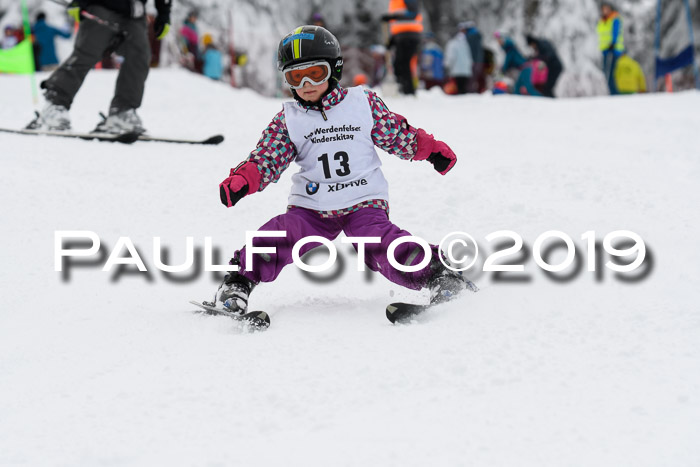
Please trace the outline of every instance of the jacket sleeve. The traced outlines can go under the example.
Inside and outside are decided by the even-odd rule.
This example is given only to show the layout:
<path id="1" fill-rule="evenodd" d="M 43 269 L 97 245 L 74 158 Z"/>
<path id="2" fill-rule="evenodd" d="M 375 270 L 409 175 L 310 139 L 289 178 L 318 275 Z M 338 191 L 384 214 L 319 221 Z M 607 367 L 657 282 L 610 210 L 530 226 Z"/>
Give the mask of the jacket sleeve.
<path id="1" fill-rule="evenodd" d="M 165 22 L 168 23 L 170 22 L 170 16 L 172 0 L 155 0 L 156 9 L 160 17 L 166 20 Z"/>
<path id="2" fill-rule="evenodd" d="M 52 32 L 55 36 L 59 36 L 65 38 L 70 38 L 71 34 L 70 30 L 61 29 L 53 27 L 50 28 Z"/>
<path id="3" fill-rule="evenodd" d="M 620 32 L 621 26 L 621 22 L 619 18 L 615 18 L 613 21 L 612 36 L 611 44 L 610 47 L 612 48 L 617 44 Z"/>
<path id="4" fill-rule="evenodd" d="M 286 170 L 297 155 L 297 151 L 288 133 L 285 120 L 284 111 L 280 111 L 272 120 L 268 126 L 264 131 L 256 147 L 251 153 L 247 159 L 248 162 L 255 163 L 261 176 L 261 182 L 258 191 L 262 190 L 271 183 L 276 183 L 279 179 L 282 173 Z"/>
<path id="5" fill-rule="evenodd" d="M 417 151 L 417 129 L 410 126 L 404 117 L 389 111 L 386 105 L 373 91 L 365 90 L 371 108 L 373 120 L 373 126 L 371 136 L 374 143 L 379 148 L 404 160 L 412 160 Z"/>

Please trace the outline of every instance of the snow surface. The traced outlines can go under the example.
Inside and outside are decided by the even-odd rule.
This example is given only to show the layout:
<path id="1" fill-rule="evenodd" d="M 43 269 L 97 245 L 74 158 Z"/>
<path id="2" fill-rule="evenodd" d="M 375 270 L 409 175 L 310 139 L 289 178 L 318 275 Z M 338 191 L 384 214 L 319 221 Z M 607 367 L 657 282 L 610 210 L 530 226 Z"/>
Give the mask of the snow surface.
<path id="1" fill-rule="evenodd" d="M 507 228 L 520 234 L 530 247 L 541 232 L 556 229 L 570 234 L 585 256 L 584 232 L 594 230 L 599 239 L 612 230 L 629 229 L 642 236 L 654 258 L 648 279 L 626 284 L 605 269 L 601 282 L 584 269 L 570 282 L 558 283 L 544 276 L 530 258 L 525 264 L 530 283 L 499 283 L 487 274 L 471 274 L 483 290 L 432 312 L 412 325 L 393 326 L 384 318 L 384 305 L 397 299 L 425 299 L 425 294 L 402 291 L 376 274 L 368 280 L 353 268 L 355 258 L 339 240 L 335 242 L 348 265 L 338 281 L 313 284 L 291 265 L 274 284 L 261 285 L 252 295 L 251 308 L 269 311 L 273 327 L 261 334 L 241 334 L 228 318 L 194 315 L 189 299 L 211 299 L 218 284 L 210 274 L 177 284 L 154 268 L 152 238 L 158 235 L 172 252 L 170 263 L 183 262 L 186 235 L 200 248 L 208 235 L 226 259 L 242 244 L 245 230 L 253 230 L 285 209 L 291 171 L 277 184 L 227 210 L 219 204 L 217 185 L 253 146 L 281 103 L 177 70 L 153 70 L 140 114 L 152 134 L 194 138 L 222 132 L 227 140 L 216 148 L 143 143 L 131 146 L 0 133 L 2 246 L 0 333 L 0 465 L 269 465 L 698 466 L 700 462 L 700 324 L 698 282 L 700 275 L 699 155 L 700 93 L 564 100 L 482 96 L 451 98 L 436 92 L 386 100 L 390 108 L 449 143 L 461 159 L 444 179 L 424 163 L 410 163 L 382 155 L 391 193 L 392 221 L 431 242 L 456 229 L 470 232 L 488 251 L 487 233 Z M 151 275 L 102 273 L 100 265 L 71 269 L 69 282 L 54 270 L 54 231 L 87 229 L 98 233 L 109 254 L 121 235 L 133 239 Z M 108 105 L 115 76 L 111 71 L 92 71 L 71 110 L 75 129 L 91 129 Z M 31 118 L 30 89 L 26 77 L 0 76 L 0 126 L 19 127 Z"/>

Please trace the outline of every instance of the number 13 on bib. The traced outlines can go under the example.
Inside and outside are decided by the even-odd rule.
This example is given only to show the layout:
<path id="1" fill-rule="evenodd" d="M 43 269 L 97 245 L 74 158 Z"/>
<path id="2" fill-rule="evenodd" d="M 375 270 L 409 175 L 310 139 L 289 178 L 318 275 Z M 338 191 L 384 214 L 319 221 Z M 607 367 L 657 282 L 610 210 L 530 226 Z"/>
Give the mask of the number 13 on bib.
<path id="1" fill-rule="evenodd" d="M 288 204 L 320 211 L 328 211 L 346 208 L 368 200 L 379 199 L 388 201 L 388 184 L 381 171 L 381 162 L 374 146 L 371 136 L 373 120 L 370 106 L 363 89 L 357 86 L 348 90 L 348 94 L 342 102 L 326 111 L 327 121 L 322 118 L 320 112 L 309 113 L 295 103 L 286 103 L 284 107 L 285 119 L 290 137 L 298 152 L 296 161 L 302 168 L 292 177 L 293 185 Z"/>

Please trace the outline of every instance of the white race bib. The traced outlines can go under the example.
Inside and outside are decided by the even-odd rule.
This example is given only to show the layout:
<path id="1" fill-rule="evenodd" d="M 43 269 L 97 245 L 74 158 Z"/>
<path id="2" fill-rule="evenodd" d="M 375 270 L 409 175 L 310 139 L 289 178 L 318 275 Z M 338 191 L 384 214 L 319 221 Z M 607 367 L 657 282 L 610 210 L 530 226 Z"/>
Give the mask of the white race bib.
<path id="1" fill-rule="evenodd" d="M 345 98 L 337 105 L 325 111 L 328 121 L 324 120 L 320 111 L 304 109 L 294 102 L 284 103 L 284 114 L 289 135 L 298 152 L 296 159 L 301 168 L 292 178 L 293 184 L 288 204 L 320 211 L 337 210 L 350 207 L 367 200 L 376 199 L 388 200 L 388 184 L 381 171 L 381 162 L 376 152 L 371 136 L 374 121 L 368 100 L 362 87 L 349 88 Z"/>

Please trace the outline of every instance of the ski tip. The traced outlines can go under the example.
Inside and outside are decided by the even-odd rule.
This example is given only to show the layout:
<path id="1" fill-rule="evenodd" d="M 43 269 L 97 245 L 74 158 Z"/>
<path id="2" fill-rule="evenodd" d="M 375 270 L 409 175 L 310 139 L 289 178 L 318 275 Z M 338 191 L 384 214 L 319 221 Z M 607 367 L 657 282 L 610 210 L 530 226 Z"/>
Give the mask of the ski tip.
<path id="1" fill-rule="evenodd" d="M 126 144 L 131 144 L 135 142 L 139 139 L 140 133 L 134 132 L 129 132 L 131 133 L 126 133 L 115 136 L 114 139 L 115 141 Z"/>
<path id="2" fill-rule="evenodd" d="M 397 307 L 393 304 L 391 304 L 386 307 L 386 316 L 387 318 L 392 324 L 396 322 L 397 317 L 395 313 L 398 311 L 398 307 Z"/>
<path id="3" fill-rule="evenodd" d="M 215 135 L 201 142 L 203 143 L 200 144 L 211 145 L 217 145 L 224 141 L 224 136 L 222 135 Z"/>
<path id="4" fill-rule="evenodd" d="M 244 314 L 240 319 L 247 322 L 251 327 L 262 330 L 269 328 L 271 322 L 269 316 L 266 312 L 262 311 L 255 311 Z"/>
<path id="5" fill-rule="evenodd" d="M 240 315 L 218 308 L 216 308 L 215 303 L 211 302 L 190 300 L 189 303 L 196 306 L 203 311 L 201 313 L 212 315 L 220 315 L 227 316 L 244 325 L 244 329 L 245 329 L 251 332 L 264 330 L 270 327 L 271 321 L 269 315 L 263 311 L 255 311 Z"/>
<path id="6" fill-rule="evenodd" d="M 429 309 L 433 306 L 432 304 L 426 305 L 407 303 L 398 302 L 390 304 L 386 308 L 386 316 L 389 321 L 394 324 L 399 323 L 401 324 L 411 322 L 416 316 Z"/>

